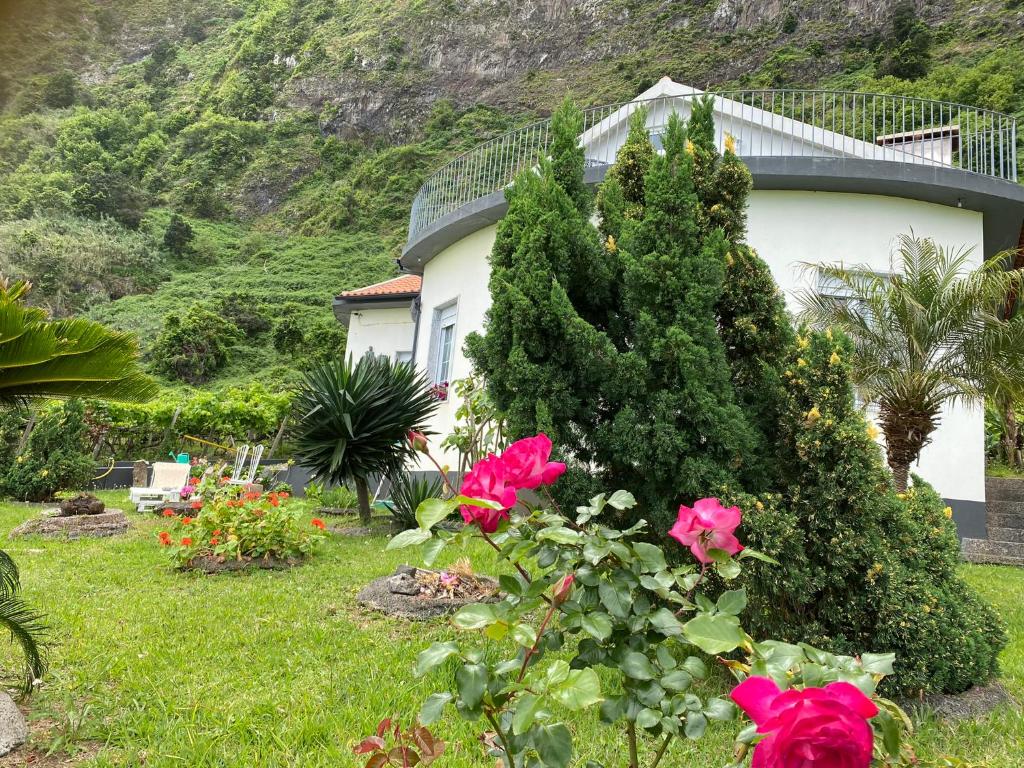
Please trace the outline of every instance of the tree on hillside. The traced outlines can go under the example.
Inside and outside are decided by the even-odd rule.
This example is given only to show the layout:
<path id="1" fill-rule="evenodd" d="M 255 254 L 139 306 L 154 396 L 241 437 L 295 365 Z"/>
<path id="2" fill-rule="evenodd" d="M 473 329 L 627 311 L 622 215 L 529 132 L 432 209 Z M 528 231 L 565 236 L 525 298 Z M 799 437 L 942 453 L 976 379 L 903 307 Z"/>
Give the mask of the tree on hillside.
<path id="1" fill-rule="evenodd" d="M 176 213 L 173 213 L 163 236 L 163 245 L 172 253 L 179 256 L 184 255 L 191 251 L 192 245 L 195 238 L 194 230 L 185 218 Z"/>
<path id="2" fill-rule="evenodd" d="M 410 364 L 393 362 L 387 358 L 368 355 L 356 362 L 335 359 L 316 364 L 305 375 L 293 402 L 295 417 L 293 432 L 296 458 L 301 465 L 310 468 L 316 481 L 332 484 L 354 483 L 358 495 L 360 520 L 365 526 L 371 523 L 369 481 L 371 476 L 392 476 L 403 469 L 413 451 L 407 433 L 422 430 L 439 404 L 425 375 Z"/>
<path id="3" fill-rule="evenodd" d="M 1024 392 L 1024 315 L 1004 320 L 1001 313 L 1008 293 L 1019 292 L 1024 282 L 1024 272 L 1004 269 L 1008 256 L 1002 253 L 969 271 L 970 250 L 944 248 L 932 240 L 903 235 L 889 275 L 881 275 L 866 267 L 820 266 L 816 268 L 833 286 L 828 293 L 807 289 L 800 294 L 805 319 L 818 327 L 837 327 L 853 339 L 852 378 L 865 400 L 878 404 L 880 425 L 885 436 L 888 462 L 900 490 L 907 489 L 909 470 L 939 425 L 942 407 L 958 402 L 979 403 L 986 393 L 1003 392 L 1014 398 Z"/>

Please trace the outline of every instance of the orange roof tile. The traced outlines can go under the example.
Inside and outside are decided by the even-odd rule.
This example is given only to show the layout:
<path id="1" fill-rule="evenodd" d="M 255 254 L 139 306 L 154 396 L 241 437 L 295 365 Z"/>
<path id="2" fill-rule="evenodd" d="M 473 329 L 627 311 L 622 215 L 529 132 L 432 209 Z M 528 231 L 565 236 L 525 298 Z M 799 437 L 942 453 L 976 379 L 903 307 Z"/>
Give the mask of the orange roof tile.
<path id="1" fill-rule="evenodd" d="M 395 278 L 368 286 L 340 293 L 338 298 L 355 298 L 381 296 L 418 294 L 421 289 L 422 279 L 420 275 L 404 274 Z"/>

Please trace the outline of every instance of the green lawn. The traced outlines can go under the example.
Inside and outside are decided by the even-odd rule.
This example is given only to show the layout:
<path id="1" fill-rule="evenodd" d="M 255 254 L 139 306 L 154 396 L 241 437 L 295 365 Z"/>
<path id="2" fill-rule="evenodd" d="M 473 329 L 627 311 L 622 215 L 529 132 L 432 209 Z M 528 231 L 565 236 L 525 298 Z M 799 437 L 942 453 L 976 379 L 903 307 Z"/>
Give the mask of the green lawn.
<path id="1" fill-rule="evenodd" d="M 410 673 L 417 651 L 450 633 L 444 622 L 413 624 L 389 620 L 357 607 L 354 595 L 364 583 L 393 569 L 404 557 L 384 550 L 384 539 L 332 538 L 310 564 L 288 572 L 205 577 L 174 572 L 155 540 L 159 518 L 132 514 L 134 529 L 122 538 L 72 542 L 23 539 L 3 544 L 22 567 L 26 597 L 46 612 L 54 633 L 51 674 L 29 703 L 34 717 L 43 718 L 36 728 L 35 749 L 42 751 L 67 739 L 80 748 L 81 766 L 357 766 L 350 747 L 386 714 L 413 715 L 426 695 L 448 685 L 440 676 L 419 681 Z M 1024 740 L 1024 717 L 1015 709 L 953 727 L 926 721 L 916 739 L 922 753 L 950 752 L 991 768 L 1019 768 Z M 967 578 L 1003 611 L 1013 639 L 1004 656 L 1005 683 L 1018 698 L 1024 697 L 1024 571 L 1010 568 L 965 566 Z M 734 728 L 727 725 L 713 729 L 701 744 L 676 743 L 666 765 L 699 768 L 724 764 Z M 449 718 L 436 731 L 450 744 L 440 766 L 490 766 L 468 724 Z M 578 724 L 576 734 L 583 756 L 615 767 L 624 763 L 617 734 L 589 719 Z M 33 506 L 0 504 L 0 531 L 6 532 L 37 511 Z M 481 570 L 493 569 L 493 560 L 483 550 L 470 553 Z M 124 506 L 124 495 L 107 494 L 108 504 Z M 15 657 L 5 650 L 4 665 L 10 672 Z"/>

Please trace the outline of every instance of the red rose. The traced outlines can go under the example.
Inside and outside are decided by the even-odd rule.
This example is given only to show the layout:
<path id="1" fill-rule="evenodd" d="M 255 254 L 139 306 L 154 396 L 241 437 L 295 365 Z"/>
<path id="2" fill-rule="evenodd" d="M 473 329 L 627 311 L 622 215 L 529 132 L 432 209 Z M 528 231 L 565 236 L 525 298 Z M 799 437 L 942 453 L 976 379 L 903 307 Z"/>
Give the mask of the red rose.
<path id="1" fill-rule="evenodd" d="M 421 432 L 410 430 L 407 435 L 407 440 L 414 451 L 424 453 L 428 453 L 428 442 L 426 436 Z"/>
<path id="2" fill-rule="evenodd" d="M 879 712 L 877 706 L 854 685 L 844 682 L 835 682 L 821 688 L 790 689 L 782 693 L 773 680 L 754 675 L 732 690 L 731 699 L 752 718 L 763 738 L 755 747 L 751 768 L 869 768 L 872 762 L 873 732 L 868 720 Z"/>
<path id="3" fill-rule="evenodd" d="M 461 513 L 466 524 L 477 523 L 484 533 L 494 533 L 502 519 L 508 519 L 508 510 L 517 502 L 516 489 L 508 480 L 505 466 L 501 458 L 492 454 L 477 462 L 463 480 L 460 492 L 463 496 L 497 502 L 501 509 L 466 505 L 461 506 Z"/>
<path id="4" fill-rule="evenodd" d="M 570 573 L 564 576 L 554 587 L 553 602 L 556 606 L 565 602 L 571 594 L 574 581 L 574 574 Z"/>
<path id="5" fill-rule="evenodd" d="M 702 563 L 710 563 L 713 559 L 707 554 L 708 549 L 719 549 L 733 555 L 744 549 L 733 533 L 741 521 L 741 513 L 738 507 L 724 508 L 717 498 L 707 498 L 696 501 L 693 508 L 683 505 L 679 507 L 677 522 L 671 528 L 668 535 L 685 546 L 689 546 L 695 557 Z"/>
<path id="6" fill-rule="evenodd" d="M 543 433 L 533 437 L 521 439 L 510 445 L 501 455 L 501 460 L 505 464 L 508 482 L 519 489 L 534 489 L 541 485 L 547 485 L 552 483 L 566 471 L 565 463 L 548 461 L 552 448 L 551 440 Z"/>

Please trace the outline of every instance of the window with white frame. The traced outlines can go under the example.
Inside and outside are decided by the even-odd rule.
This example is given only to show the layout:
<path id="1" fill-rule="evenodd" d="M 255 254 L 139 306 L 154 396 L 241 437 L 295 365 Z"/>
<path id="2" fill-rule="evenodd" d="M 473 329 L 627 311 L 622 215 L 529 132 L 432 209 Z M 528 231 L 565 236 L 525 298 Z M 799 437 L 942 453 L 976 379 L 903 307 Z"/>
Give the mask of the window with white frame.
<path id="1" fill-rule="evenodd" d="M 450 381 L 456 340 L 457 302 L 452 302 L 434 309 L 431 333 L 431 345 L 429 370 L 432 382 L 438 384 Z"/>

